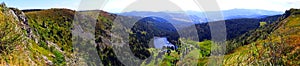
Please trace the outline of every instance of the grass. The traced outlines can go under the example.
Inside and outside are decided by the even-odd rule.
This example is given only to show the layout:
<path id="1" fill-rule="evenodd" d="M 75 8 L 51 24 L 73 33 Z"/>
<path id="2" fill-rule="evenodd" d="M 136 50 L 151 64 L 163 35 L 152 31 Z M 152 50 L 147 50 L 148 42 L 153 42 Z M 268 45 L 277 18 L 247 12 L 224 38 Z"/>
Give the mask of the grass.
<path id="1" fill-rule="evenodd" d="M 70 37 L 70 29 L 70 24 L 72 23 L 66 22 L 62 23 L 61 21 L 65 21 L 66 17 L 55 17 L 59 16 L 63 13 L 61 12 L 52 12 L 58 14 L 54 14 L 55 16 L 50 16 L 51 13 L 41 13 L 37 14 L 37 12 L 33 12 L 28 15 L 28 13 L 26 14 L 29 18 L 29 25 L 31 28 L 35 28 L 36 32 L 35 33 L 38 39 L 40 44 L 34 43 L 36 42 L 32 39 L 28 38 L 27 35 L 26 31 L 23 27 L 18 20 L 16 20 L 12 13 L 8 11 L 10 9 L 6 7 L 1 5 L 0 10 L 0 41 L 0 66 L 5 65 L 20 66 L 18 65 L 26 66 L 39 65 L 43 65 L 41 66 L 47 65 L 46 61 L 51 61 L 56 65 L 66 65 L 65 59 L 63 54 L 56 49 L 54 49 L 50 47 L 49 48 L 47 43 L 46 45 L 46 40 L 55 42 L 56 43 L 60 45 L 65 51 L 70 52 L 71 45 Z M 53 19 L 42 19 L 47 17 L 53 17 Z M 59 23 L 47 22 L 53 20 L 58 20 L 53 22 L 57 22 Z M 46 25 L 45 22 L 52 23 Z M 49 10 L 55 11 L 55 9 L 51 9 Z M 54 37 L 49 36 L 54 34 Z M 70 19 L 72 18 L 67 18 L 67 20 Z M 69 44 L 70 45 L 65 45 L 65 44 Z M 42 15 L 44 16 L 39 16 Z M 47 29 L 50 28 L 52 29 Z"/>
<path id="2" fill-rule="evenodd" d="M 13 14 L 8 12 L 9 9 L 4 6 L 2 5 L 4 4 L 0 4 L 1 5 L 0 8 L 0 32 L 0 65 L 25 65 L 31 62 L 30 61 L 30 60 L 23 58 L 28 58 L 28 57 L 25 52 L 26 52 L 26 48 L 23 48 L 24 45 L 25 47 L 26 42 L 26 38 L 24 38 L 23 30 L 21 30 L 20 26 L 18 24 L 17 20 L 14 19 Z"/>
<path id="3" fill-rule="evenodd" d="M 224 64 L 227 65 L 299 65 L 300 62 L 299 49 L 300 46 L 298 42 L 300 41 L 300 35 L 299 37 L 300 32 L 299 30 L 300 26 L 298 26 L 300 23 L 299 24 L 300 18 L 299 20 L 300 15 L 298 14 L 293 14 L 293 16 L 290 16 L 284 20 L 280 22 L 281 26 L 270 34 L 268 35 L 267 39 L 260 39 L 247 45 L 239 47 L 240 48 L 235 49 L 233 53 L 226 55 L 225 58 Z"/>
<path id="4" fill-rule="evenodd" d="M 207 65 L 208 59 L 208 58 L 210 55 L 210 53 L 211 49 L 215 49 L 216 48 L 212 48 L 213 42 L 209 40 L 207 40 L 200 42 L 190 40 L 186 39 L 180 39 L 183 43 L 179 49 L 177 50 L 182 50 L 180 53 L 174 50 L 173 52 L 172 50 L 169 56 L 166 52 L 163 56 L 163 58 L 156 58 L 158 54 L 159 49 L 152 48 L 148 49 L 152 54 L 153 58 L 147 65 L 146 62 L 143 62 L 142 66 L 150 66 L 154 65 L 167 66 L 184 65 Z"/>
<path id="5" fill-rule="evenodd" d="M 39 35 L 40 45 L 42 46 L 48 41 L 52 42 L 58 45 L 62 49 L 59 49 L 68 52 L 72 52 L 71 34 L 71 26 L 74 12 L 66 9 L 48 9 L 50 10 L 39 11 L 29 12 L 25 14 L 27 15 L 29 20 L 28 20 L 31 28 L 34 28 L 34 32 L 38 35 Z M 45 49 L 50 48 L 45 46 L 44 46 Z"/>

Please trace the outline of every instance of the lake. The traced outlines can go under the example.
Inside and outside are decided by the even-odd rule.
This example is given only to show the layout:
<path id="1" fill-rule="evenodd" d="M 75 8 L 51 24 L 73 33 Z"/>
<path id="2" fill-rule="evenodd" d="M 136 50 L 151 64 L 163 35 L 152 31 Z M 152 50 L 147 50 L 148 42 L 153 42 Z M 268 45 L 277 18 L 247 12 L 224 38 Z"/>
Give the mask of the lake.
<path id="1" fill-rule="evenodd" d="M 154 47 L 160 49 L 161 49 L 165 46 L 166 47 L 172 47 L 173 46 L 174 48 L 174 44 L 170 43 L 167 39 L 166 37 L 154 37 Z"/>

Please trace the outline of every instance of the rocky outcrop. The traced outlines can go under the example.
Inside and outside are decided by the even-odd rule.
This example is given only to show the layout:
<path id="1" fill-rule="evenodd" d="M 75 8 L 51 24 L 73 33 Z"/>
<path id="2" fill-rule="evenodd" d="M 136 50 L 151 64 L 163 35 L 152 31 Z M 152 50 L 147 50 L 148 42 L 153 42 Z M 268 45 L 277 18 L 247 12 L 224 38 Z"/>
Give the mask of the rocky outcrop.
<path id="1" fill-rule="evenodd" d="M 25 13 L 20 10 L 19 10 L 15 8 L 9 8 L 12 10 L 10 10 L 18 21 L 20 26 L 21 26 L 23 30 L 26 30 L 27 35 L 26 36 L 32 39 L 34 38 L 33 35 L 34 35 L 32 31 L 29 26 L 28 22 L 28 18 L 26 17 Z"/>
<path id="2" fill-rule="evenodd" d="M 1 29 L 2 27 L 3 29 L 3 25 L 7 25 L 4 28 L 8 28 L 0 31 L 4 31 L 2 33 L 7 34 L 7 38 L 8 36 L 11 42 L 12 41 L 14 42 L 6 43 L 1 43 L 2 41 L 1 42 L 0 40 L 0 44 L 4 44 L 9 45 L 10 48 L 11 46 L 10 50 L 0 50 L 1 52 L 5 52 L 9 53 L 8 56 L 14 58 L 20 58 L 24 59 L 22 62 L 26 62 L 31 63 L 27 65 L 33 65 L 38 64 L 45 63 L 48 65 L 53 65 L 53 61 L 48 57 L 41 54 L 35 55 L 34 54 L 34 58 L 31 58 L 32 54 L 30 53 L 37 53 L 37 51 L 33 52 L 32 49 L 38 49 L 34 47 L 30 47 L 33 43 L 30 41 L 39 41 L 35 38 L 37 37 L 33 32 L 31 27 L 29 26 L 28 19 L 24 12 L 16 8 L 9 8 L 3 3 L 1 4 L 0 5 L 0 9 L 2 14 L 0 14 L 0 16 L 4 16 L 6 18 L 0 18 L 5 20 L 4 21 L 0 21 Z M 13 63 L 8 63 L 8 61 L 10 62 L 14 62 L 17 60 L 15 59 L 9 59 L 3 63 L 7 63 L 7 65 L 16 65 Z M 16 56 L 18 57 L 12 56 L 17 54 L 23 54 L 19 56 L 21 57 Z M 43 62 L 34 62 L 38 60 L 39 59 L 45 59 L 43 60 L 39 60 Z M 7 56 L 3 56 L 0 52 L 0 58 L 4 57 L 6 57 Z M 0 39 L 4 38 L 6 37 L 0 37 Z M 0 62 L 3 62 L 1 59 L 0 60 Z M 16 53 L 11 53 L 13 52 L 18 52 Z M 26 59 L 29 59 L 26 61 L 24 61 Z M 16 37 L 18 38 L 13 38 Z M 11 52 L 6 52 L 9 51 Z M 22 51 L 24 52 L 19 52 Z M 16 64 L 18 64 L 17 62 Z M 37 40 L 34 40 L 35 39 Z"/>

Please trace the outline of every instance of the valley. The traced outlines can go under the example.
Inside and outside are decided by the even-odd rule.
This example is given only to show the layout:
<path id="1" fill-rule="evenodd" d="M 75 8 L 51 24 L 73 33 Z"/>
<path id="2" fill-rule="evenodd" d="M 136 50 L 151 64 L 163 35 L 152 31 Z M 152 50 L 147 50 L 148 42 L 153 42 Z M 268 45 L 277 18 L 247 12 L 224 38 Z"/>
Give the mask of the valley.
<path id="1" fill-rule="evenodd" d="M 238 17 L 241 15 L 232 15 L 225 18 L 225 20 L 219 20 L 206 23 L 205 18 L 201 19 L 200 16 L 196 16 L 192 19 L 192 15 L 169 13 L 176 16 L 168 16 L 158 13 L 158 15 L 162 15 L 164 17 L 156 16 L 153 12 L 151 16 L 143 16 L 133 13 L 116 14 L 107 12 L 102 10 L 93 10 L 79 11 L 63 8 L 20 10 L 17 8 L 11 8 L 1 3 L 0 8 L 0 65 L 26 65 L 33 66 L 37 65 L 46 66 L 62 66 L 85 65 L 123 66 L 128 65 L 135 65 L 152 66 L 156 65 L 167 66 L 175 66 L 190 65 L 194 66 L 213 65 L 223 65 L 227 66 L 238 65 L 300 65 L 300 48 L 299 41 L 300 9 L 293 9 L 288 10 L 283 14 L 279 14 L 276 12 L 269 14 Z M 210 24 L 219 23 L 224 22 L 226 29 L 226 38 L 225 43 L 219 43 L 212 40 L 211 28 Z M 225 46 L 223 51 L 221 44 L 227 45 Z M 216 52 L 220 50 L 225 52 Z M 177 15 L 183 15 L 181 17 Z"/>

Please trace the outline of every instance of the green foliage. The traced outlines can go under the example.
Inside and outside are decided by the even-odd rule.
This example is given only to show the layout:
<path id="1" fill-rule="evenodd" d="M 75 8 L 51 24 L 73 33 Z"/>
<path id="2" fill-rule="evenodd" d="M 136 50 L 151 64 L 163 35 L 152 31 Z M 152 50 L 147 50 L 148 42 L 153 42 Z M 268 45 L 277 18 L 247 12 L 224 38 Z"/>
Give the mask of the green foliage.
<path id="1" fill-rule="evenodd" d="M 183 43 L 184 41 L 184 46 L 183 44 L 182 48 L 197 49 L 201 52 L 199 52 L 201 56 L 202 57 L 206 57 L 210 56 L 210 53 L 212 49 L 212 45 L 213 45 L 212 41 L 208 40 L 205 40 L 201 42 L 194 41 L 190 40 L 182 39 Z M 193 46 L 194 47 L 189 47 L 189 46 Z M 216 49 L 215 47 L 214 49 Z"/>
<path id="2" fill-rule="evenodd" d="M 11 13 L 7 13 L 9 12 L 7 10 L 3 10 L 4 9 L 8 9 L 6 8 L 0 7 L 0 8 L 4 11 L 0 11 L 0 19 L 1 17 L 0 22 L 0 53 L 7 52 L 9 52 L 14 49 L 14 47 L 18 45 L 22 45 L 21 41 L 22 42 L 23 41 L 22 34 L 23 33 L 19 26 L 17 26 L 17 21 L 16 21 Z"/>
<path id="3" fill-rule="evenodd" d="M 226 43 L 226 53 L 230 53 L 231 52 L 235 49 L 241 46 L 246 45 L 247 45 L 258 40 L 266 39 L 270 34 L 272 32 L 277 28 L 278 22 L 274 22 L 271 24 L 267 24 L 263 27 L 257 28 L 259 29 L 252 30 L 234 39 L 230 40 L 229 39 Z"/>
<path id="4" fill-rule="evenodd" d="M 113 51 L 113 46 L 111 46 L 109 42 L 103 42 L 106 40 L 111 40 L 111 32 L 110 32 L 112 29 L 112 24 L 115 16 L 111 15 L 112 16 L 108 16 L 109 14 L 110 13 L 106 13 L 102 11 L 98 12 L 100 13 L 99 15 L 95 15 L 93 16 L 98 16 L 97 19 L 96 26 L 91 28 L 95 28 L 95 36 L 96 40 L 95 41 L 97 44 L 97 51 L 101 61 L 104 64 L 102 65 L 117 66 L 124 66 L 118 59 L 114 52 Z M 89 15 L 93 15 L 93 13 L 89 12 L 85 12 Z M 80 39 L 79 37 L 78 39 Z M 92 14 L 89 14 L 90 13 Z"/>
<path id="5" fill-rule="evenodd" d="M 54 50 L 53 53 L 55 56 L 54 61 L 53 61 L 55 65 L 63 66 L 67 65 L 66 64 L 63 54 L 56 50 Z"/>
<path id="6" fill-rule="evenodd" d="M 199 46 L 201 51 L 200 50 L 200 54 L 204 57 L 206 57 L 210 55 L 210 51 L 213 49 L 211 49 L 212 45 L 212 41 L 206 40 L 205 41 L 199 42 L 198 45 Z"/>
<path id="7" fill-rule="evenodd" d="M 4 64 L 7 65 L 13 65 L 11 66 L 18 65 L 29 65 L 33 62 L 37 65 L 45 65 L 45 62 L 41 62 L 41 60 L 37 60 L 37 59 L 41 59 L 43 58 L 41 57 L 46 55 L 49 59 L 53 59 L 48 55 L 52 53 L 50 51 L 35 45 L 35 42 L 31 41 L 33 40 L 28 39 L 26 31 L 24 27 L 25 25 L 20 24 L 22 23 L 20 19 L 19 21 L 18 18 L 14 17 L 15 13 L 17 15 L 22 12 L 16 9 L 12 10 L 11 9 L 7 8 L 1 4 L 0 9 L 0 31 L 0 49 L 1 47 L 0 57 L 4 59 L 0 59 L 0 65 Z M 11 12 L 9 12 L 9 10 L 13 11 Z M 32 60 L 27 60 L 30 59 Z M 4 60 L 6 61 L 3 61 Z"/>
<path id="8" fill-rule="evenodd" d="M 50 9 L 48 10 L 34 11 L 30 11 L 25 13 L 28 19 L 29 27 L 33 30 L 33 34 L 37 36 L 33 38 L 38 40 L 38 44 L 37 44 L 34 42 L 33 41 L 31 45 L 29 45 L 31 53 L 32 51 L 33 53 L 32 54 L 43 58 L 43 56 L 47 57 L 49 61 L 52 61 L 54 65 L 62 66 L 66 65 L 65 55 L 67 58 L 73 51 L 71 40 L 71 26 L 73 18 L 74 12 L 70 10 L 66 9 Z M 31 58 L 33 59 L 37 59 L 39 58 L 33 57 Z M 35 63 L 39 63 L 41 62 L 37 62 Z M 62 52 L 58 51 L 61 50 Z M 56 45 L 52 45 L 54 44 L 56 44 Z M 61 49 L 56 49 L 59 48 Z"/>
<path id="9" fill-rule="evenodd" d="M 233 39 L 238 38 L 248 32 L 260 28 L 260 22 L 267 22 L 267 24 L 271 24 L 271 23 L 276 21 L 280 16 L 276 15 L 277 16 L 271 16 L 264 18 L 259 19 L 251 18 L 232 19 L 230 19 L 222 21 L 218 21 L 206 23 L 195 24 L 195 26 L 192 26 L 181 29 L 183 33 L 190 37 L 195 38 L 199 38 L 199 41 L 208 40 L 210 40 L 212 38 L 211 35 L 210 27 L 213 27 L 208 23 L 215 24 L 224 24 L 226 27 L 226 39 L 229 40 L 235 40 Z M 198 36 L 195 36 L 190 34 L 192 33 L 196 30 L 190 28 L 195 28 L 196 26 Z M 190 36 L 188 35 L 192 35 Z"/>
<path id="10" fill-rule="evenodd" d="M 266 25 L 268 23 L 266 22 L 260 22 L 260 27 L 262 27 Z"/>
<path id="11" fill-rule="evenodd" d="M 294 9 L 292 9 L 288 11 L 277 21 L 270 25 L 266 25 L 266 26 L 251 32 L 247 35 L 240 37 L 239 40 L 235 41 L 235 43 L 229 46 L 231 48 L 230 46 L 233 46 L 238 45 L 233 52 L 229 54 L 225 57 L 227 62 L 224 62 L 225 65 L 291 65 L 291 66 L 295 65 L 299 65 L 299 49 L 296 47 L 299 47 L 300 36 L 298 36 L 300 32 L 299 30 L 299 26 L 297 26 L 299 23 L 299 17 L 300 13 L 297 14 L 297 12 L 300 12 L 300 10 Z"/>
<path id="12" fill-rule="evenodd" d="M 146 31 L 142 31 L 141 33 L 142 35 L 146 35 L 148 33 Z"/>
<path id="13" fill-rule="evenodd" d="M 27 12 L 26 14 L 28 18 L 29 26 L 35 29 L 33 29 L 35 34 L 40 36 L 38 36 L 39 41 L 39 45 L 47 49 L 50 47 L 46 46 L 47 42 L 48 41 L 52 42 L 56 44 L 60 47 L 61 47 L 61 50 L 68 52 L 72 52 L 71 34 L 71 26 L 74 12 L 66 9 L 48 9 L 50 10 L 39 11 Z"/>
<path id="14" fill-rule="evenodd" d="M 186 64 L 191 65 L 206 65 L 207 61 L 207 57 L 208 59 L 210 55 L 210 51 L 213 49 L 217 49 L 216 48 L 212 48 L 213 44 L 214 45 L 212 41 L 208 40 L 207 40 L 200 42 L 195 41 L 186 39 L 180 39 L 180 42 L 181 40 L 183 44 L 179 47 L 180 52 L 175 50 L 172 50 L 170 54 L 166 53 L 162 56 L 163 58 L 160 59 L 156 58 L 159 53 L 156 52 L 159 52 L 159 49 L 151 48 L 149 50 L 152 54 L 153 59 L 147 64 L 145 60 L 142 65 L 144 65 L 148 66 L 155 65 L 169 66 L 184 65 Z M 181 57 L 181 62 L 180 60 Z"/>
<path id="15" fill-rule="evenodd" d="M 5 64 L 18 64 L 20 65 L 33 62 L 39 65 L 46 65 L 46 62 L 40 62 L 49 60 L 58 66 L 63 66 L 67 64 L 66 59 L 73 51 L 71 36 L 72 23 L 74 14 L 74 11 L 66 9 L 53 9 L 25 12 L 28 19 L 29 25 L 37 39 L 37 45 L 33 39 L 27 37 L 26 31 L 8 10 L 2 3 L 0 6 L 0 55 L 0 65 Z M 275 17 L 263 19 L 239 19 L 227 20 L 225 21 L 227 26 L 230 40 L 227 43 L 226 53 L 223 64 L 226 65 L 300 65 L 300 48 L 300 36 L 299 25 L 300 17 L 299 19 L 300 9 L 291 9 L 284 14 L 277 22 L 269 23 L 279 17 Z M 155 57 L 151 58 L 156 61 L 145 62 L 141 65 L 147 65 L 151 66 L 156 65 L 170 66 L 190 64 L 195 65 L 207 65 L 208 59 L 215 57 L 210 57 L 211 51 L 219 48 L 215 43 L 209 40 L 204 39 L 210 39 L 208 23 L 204 24 L 197 24 L 196 27 L 199 32 L 198 32 L 201 42 L 194 41 L 185 39 L 181 39 L 179 43 L 177 34 L 173 33 L 172 29 L 169 31 L 171 27 L 168 23 L 164 23 L 157 25 L 151 22 L 149 24 L 145 24 L 145 22 L 139 22 L 131 30 L 127 28 L 121 29 L 119 30 L 126 30 L 130 35 L 130 47 L 137 57 L 143 59 L 149 57 L 151 53 Z M 97 19 L 96 27 L 88 27 L 91 28 L 96 28 L 95 36 L 96 40 L 98 53 L 101 60 L 106 65 L 116 65 L 123 66 L 114 53 L 112 47 L 109 42 L 105 42 L 112 37 L 110 30 L 114 27 L 118 27 L 122 25 L 112 26 L 112 22 L 115 18 L 115 15 L 100 11 L 100 15 L 95 15 L 91 13 L 90 16 L 99 16 Z M 154 58 L 161 54 L 158 49 L 150 48 L 146 45 L 153 36 L 167 36 L 172 43 L 179 46 L 177 50 L 172 50 L 170 53 L 162 54 L 164 58 Z M 122 21 L 126 23 L 131 21 L 124 18 L 132 18 L 130 17 L 122 17 Z M 168 25 L 168 28 L 161 27 L 160 26 Z M 160 28 L 148 28 L 150 27 L 160 27 Z M 80 40 L 84 40 L 81 38 L 74 38 Z M 15 13 L 22 13 L 20 10 Z M 84 29 L 84 31 L 88 31 L 90 29 Z M 78 42 L 83 44 L 88 42 Z M 83 25 L 87 23 L 79 23 Z M 126 55 L 129 53 L 124 53 L 122 54 Z M 179 60 L 183 58 L 183 62 Z M 23 62 L 16 61 L 18 60 L 23 61 Z M 83 22 L 89 22 L 87 20 Z M 90 48 L 86 49 L 90 51 Z M 238 36 L 240 37 L 233 39 Z"/>

